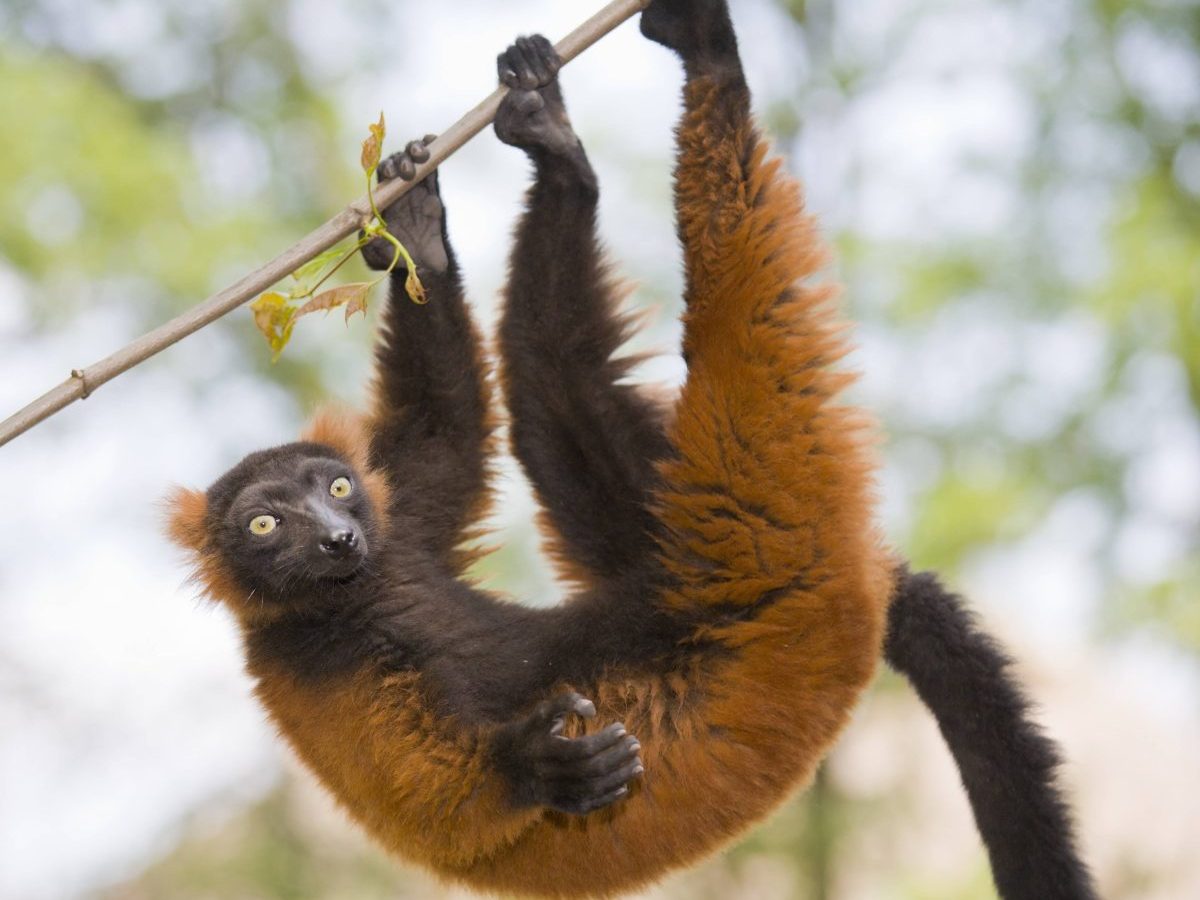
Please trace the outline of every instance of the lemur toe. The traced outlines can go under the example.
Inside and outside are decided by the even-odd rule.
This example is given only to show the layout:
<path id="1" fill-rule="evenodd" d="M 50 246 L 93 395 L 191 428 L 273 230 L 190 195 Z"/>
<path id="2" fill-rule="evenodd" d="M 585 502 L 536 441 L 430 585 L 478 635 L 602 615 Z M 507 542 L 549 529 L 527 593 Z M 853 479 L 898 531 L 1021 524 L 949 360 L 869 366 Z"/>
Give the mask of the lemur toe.
<path id="1" fill-rule="evenodd" d="M 515 70 L 509 63 L 507 50 L 499 54 L 497 58 L 497 70 L 499 81 L 511 89 L 516 89 L 520 87 L 520 83 Z"/>
<path id="2" fill-rule="evenodd" d="M 540 34 L 536 34 L 529 39 L 534 51 L 537 55 L 541 65 L 546 72 L 549 78 L 553 78 L 561 68 L 562 60 L 554 46 L 546 37 Z"/>
<path id="3" fill-rule="evenodd" d="M 423 163 L 428 161 L 430 154 L 426 143 L 418 140 L 412 140 L 406 147 L 405 153 L 416 163 Z"/>
<path id="4" fill-rule="evenodd" d="M 510 46 L 506 52 L 507 64 L 510 69 L 516 73 L 518 85 L 527 90 L 533 90 L 539 87 L 539 82 L 530 62 L 526 57 L 518 42 Z"/>
<path id="5" fill-rule="evenodd" d="M 530 37 L 518 37 L 516 44 L 530 72 L 539 86 L 545 83 L 546 77 L 540 54 L 533 44 Z"/>
<path id="6" fill-rule="evenodd" d="M 379 166 L 377 172 L 378 179 L 381 183 L 398 177 L 404 180 L 411 180 L 415 176 L 416 166 L 406 151 L 393 154 L 382 161 Z"/>

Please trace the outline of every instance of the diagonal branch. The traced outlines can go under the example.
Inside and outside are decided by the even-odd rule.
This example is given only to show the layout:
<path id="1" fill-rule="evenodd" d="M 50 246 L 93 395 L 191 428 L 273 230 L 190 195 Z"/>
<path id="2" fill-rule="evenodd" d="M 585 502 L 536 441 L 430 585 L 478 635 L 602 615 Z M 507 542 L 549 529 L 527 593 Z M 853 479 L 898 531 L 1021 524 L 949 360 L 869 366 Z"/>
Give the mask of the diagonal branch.
<path id="1" fill-rule="evenodd" d="M 357 231 L 372 212 L 365 195 L 258 269 L 184 313 L 144 335 L 109 356 L 85 368 L 72 370 L 72 376 L 0 423 L 0 447 L 77 400 L 84 399 L 107 382 L 249 301 L 325 250 Z M 430 160 L 418 167 L 415 179 L 408 182 L 397 179 L 380 186 L 374 195 L 380 208 L 390 205 L 491 123 L 507 88 L 501 86 L 457 121 L 429 146 Z M 565 64 L 573 59 L 646 6 L 650 0 L 614 0 L 555 45 Z"/>

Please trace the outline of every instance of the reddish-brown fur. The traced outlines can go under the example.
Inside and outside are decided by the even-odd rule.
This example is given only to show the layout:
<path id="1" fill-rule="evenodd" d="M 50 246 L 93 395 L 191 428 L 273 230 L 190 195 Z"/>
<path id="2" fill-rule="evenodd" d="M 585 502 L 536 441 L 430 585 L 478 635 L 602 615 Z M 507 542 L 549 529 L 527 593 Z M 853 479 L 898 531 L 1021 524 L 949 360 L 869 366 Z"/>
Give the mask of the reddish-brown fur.
<path id="1" fill-rule="evenodd" d="M 829 287 L 809 286 L 825 257 L 797 191 L 747 124 L 710 134 L 719 85 L 700 77 L 689 83 L 678 183 L 689 292 L 685 344 L 690 376 L 676 407 L 670 438 L 679 456 L 663 465 L 655 512 L 664 529 L 660 555 L 674 585 L 659 601 L 676 610 L 722 609 L 695 639 L 716 637 L 732 653 L 695 657 L 684 669 L 651 676 L 614 671 L 594 684 L 565 684 L 595 699 L 599 722 L 623 721 L 642 743 L 646 773 L 626 801 L 579 819 L 535 808 L 515 809 L 485 750 L 491 726 L 467 726 L 433 712 L 417 674 L 383 675 L 371 668 L 322 684 L 302 684 L 285 668 L 263 663 L 253 670 L 259 697 L 288 741 L 351 815 L 389 849 L 448 878 L 482 888 L 555 896 L 601 896 L 632 889 L 724 846 L 806 783 L 843 726 L 879 660 L 893 564 L 872 523 L 870 432 L 863 414 L 835 402 L 850 377 L 829 367 L 845 353 Z M 206 544 L 204 494 L 184 491 L 177 496 L 170 535 L 197 554 L 198 578 L 212 596 L 230 604 L 246 628 L 255 625 L 255 607 L 246 604 Z M 366 433 L 356 420 L 326 417 L 316 422 L 306 437 L 335 446 L 367 473 Z M 378 514 L 388 510 L 386 481 L 371 472 L 368 485 Z"/>

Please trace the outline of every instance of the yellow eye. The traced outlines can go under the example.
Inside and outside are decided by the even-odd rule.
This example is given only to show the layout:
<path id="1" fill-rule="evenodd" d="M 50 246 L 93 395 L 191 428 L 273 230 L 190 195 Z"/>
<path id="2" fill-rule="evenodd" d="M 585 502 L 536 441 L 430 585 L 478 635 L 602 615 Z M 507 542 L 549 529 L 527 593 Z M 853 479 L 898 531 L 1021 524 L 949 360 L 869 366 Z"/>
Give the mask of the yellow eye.
<path id="1" fill-rule="evenodd" d="M 333 481 L 330 487 L 330 491 L 331 495 L 337 498 L 344 498 L 350 496 L 353 490 L 353 486 L 350 480 L 345 477 L 340 477 Z"/>
<path id="2" fill-rule="evenodd" d="M 268 515 L 261 515 L 252 519 L 249 525 L 249 529 L 253 535 L 264 536 L 274 531 L 278 523 L 275 517 Z"/>

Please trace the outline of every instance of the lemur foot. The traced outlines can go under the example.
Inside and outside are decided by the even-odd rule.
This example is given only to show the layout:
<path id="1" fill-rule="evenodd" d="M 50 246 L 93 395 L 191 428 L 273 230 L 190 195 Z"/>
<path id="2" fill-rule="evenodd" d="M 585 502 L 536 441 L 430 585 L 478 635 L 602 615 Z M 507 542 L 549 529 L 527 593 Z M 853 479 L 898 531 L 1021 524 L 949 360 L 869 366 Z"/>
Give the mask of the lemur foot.
<path id="1" fill-rule="evenodd" d="M 494 122 L 495 132 L 502 142 L 529 151 L 543 150 L 555 155 L 568 156 L 577 152 L 580 144 L 567 115 L 557 75 L 562 63 L 552 44 L 542 35 L 520 38 L 497 58 L 499 80 L 511 89 L 501 104 Z"/>
<path id="2" fill-rule="evenodd" d="M 436 170 L 384 211 L 389 232 L 403 244 L 413 258 L 419 269 L 445 273 L 449 263 L 445 238 L 445 211 L 440 196 L 438 176 Z M 409 182 L 415 175 L 417 166 L 429 159 L 428 145 L 436 136 L 428 135 L 422 141 L 411 141 L 404 151 L 386 158 L 378 167 L 378 180 L 381 184 L 398 177 Z M 363 258 L 371 269 L 386 270 L 392 263 L 396 251 L 394 245 L 383 238 L 375 238 L 362 248 Z M 405 265 L 402 258 L 396 269 L 403 272 Z"/>
<path id="3" fill-rule="evenodd" d="M 594 705 L 577 693 L 567 692 L 540 704 L 530 716 L 506 729 L 498 745 L 499 761 L 514 783 L 514 800 L 520 805 L 541 805 L 564 813 L 582 815 L 612 804 L 628 793 L 630 783 L 645 771 L 639 756 L 640 744 L 619 722 L 586 737 L 566 738 L 561 734 L 568 714 L 592 719 L 596 713 Z"/>
<path id="4" fill-rule="evenodd" d="M 726 0 L 653 0 L 641 15 L 640 28 L 644 36 L 675 51 L 687 62 L 699 65 L 719 65 L 737 62 L 737 44 Z"/>

